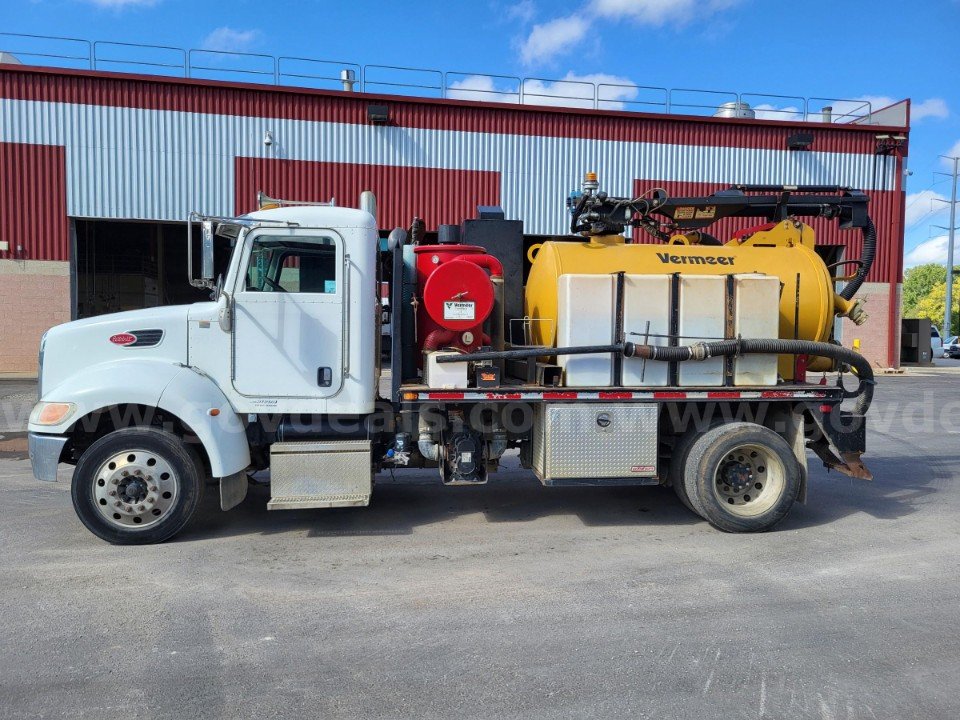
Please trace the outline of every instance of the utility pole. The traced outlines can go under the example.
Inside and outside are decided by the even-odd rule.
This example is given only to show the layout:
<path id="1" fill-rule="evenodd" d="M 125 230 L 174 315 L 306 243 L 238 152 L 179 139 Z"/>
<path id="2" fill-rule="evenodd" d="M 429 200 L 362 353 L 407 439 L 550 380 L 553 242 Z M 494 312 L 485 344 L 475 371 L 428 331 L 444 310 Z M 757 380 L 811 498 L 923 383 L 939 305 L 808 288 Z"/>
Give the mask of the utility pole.
<path id="1" fill-rule="evenodd" d="M 941 202 L 949 202 L 950 208 L 950 217 L 948 231 L 948 241 L 946 275 L 947 279 L 946 286 L 946 298 L 944 325 L 941 333 L 944 338 L 952 335 L 952 309 L 954 254 L 954 243 L 956 227 L 956 218 L 958 179 L 958 171 L 960 171 L 960 157 L 946 158 L 952 160 L 953 168 L 951 175 L 952 180 L 951 201 L 937 200 Z"/>

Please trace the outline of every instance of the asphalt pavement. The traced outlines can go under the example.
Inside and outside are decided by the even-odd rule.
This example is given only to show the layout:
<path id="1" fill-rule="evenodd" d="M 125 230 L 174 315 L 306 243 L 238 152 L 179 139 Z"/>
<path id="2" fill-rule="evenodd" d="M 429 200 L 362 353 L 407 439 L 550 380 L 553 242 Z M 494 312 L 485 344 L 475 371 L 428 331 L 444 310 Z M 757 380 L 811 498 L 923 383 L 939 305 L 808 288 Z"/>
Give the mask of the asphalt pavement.
<path id="1" fill-rule="evenodd" d="M 960 373 L 937 367 L 879 380 L 865 459 L 876 480 L 856 481 L 825 471 L 811 458 L 810 498 L 773 531 L 757 535 L 720 534 L 685 511 L 671 491 L 659 488 L 544 488 L 515 466 L 482 487 L 441 488 L 432 472 L 383 478 L 368 509 L 266 512 L 267 490 L 257 487 L 235 511 L 220 513 L 211 492 L 198 519 L 174 541 L 152 547 L 110 547 L 87 532 L 72 513 L 67 467 L 56 485 L 32 480 L 17 426 L 0 433 L 0 480 L 6 500 L 0 506 L 0 718 L 776 718 L 863 719 L 960 717 L 960 520 Z M 28 382 L 22 390 L 0 385 L 5 418 L 20 417 L 8 398 L 33 391 Z"/>

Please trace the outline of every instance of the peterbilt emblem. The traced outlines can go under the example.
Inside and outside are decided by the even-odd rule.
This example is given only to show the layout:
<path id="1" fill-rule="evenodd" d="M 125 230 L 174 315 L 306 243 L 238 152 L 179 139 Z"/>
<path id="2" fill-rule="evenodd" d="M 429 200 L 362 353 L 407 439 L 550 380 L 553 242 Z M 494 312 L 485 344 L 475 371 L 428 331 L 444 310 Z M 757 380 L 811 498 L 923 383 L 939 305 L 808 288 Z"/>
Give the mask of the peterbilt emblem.
<path id="1" fill-rule="evenodd" d="M 127 346 L 136 342 L 138 338 L 134 335 L 129 333 L 119 333 L 110 337 L 109 341 L 114 344 L 122 346 Z"/>
<path id="2" fill-rule="evenodd" d="M 162 329 L 143 329 L 115 334 L 109 338 L 110 342 L 123 347 L 131 347 L 135 348 L 150 347 L 156 346 L 161 342 L 164 332 Z"/>

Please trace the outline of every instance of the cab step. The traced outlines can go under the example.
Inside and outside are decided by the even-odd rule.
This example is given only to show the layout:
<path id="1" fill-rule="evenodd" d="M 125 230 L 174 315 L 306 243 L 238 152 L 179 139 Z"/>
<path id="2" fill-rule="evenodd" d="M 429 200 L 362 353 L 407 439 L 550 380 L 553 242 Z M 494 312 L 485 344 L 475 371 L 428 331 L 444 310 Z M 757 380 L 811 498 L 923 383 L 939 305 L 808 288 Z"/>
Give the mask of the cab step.
<path id="1" fill-rule="evenodd" d="M 339 441 L 307 441 L 274 443 L 271 447 L 271 498 L 267 506 L 269 510 L 275 510 L 365 506 L 369 504 L 372 488 L 371 443 L 367 440 L 343 440 Z"/>

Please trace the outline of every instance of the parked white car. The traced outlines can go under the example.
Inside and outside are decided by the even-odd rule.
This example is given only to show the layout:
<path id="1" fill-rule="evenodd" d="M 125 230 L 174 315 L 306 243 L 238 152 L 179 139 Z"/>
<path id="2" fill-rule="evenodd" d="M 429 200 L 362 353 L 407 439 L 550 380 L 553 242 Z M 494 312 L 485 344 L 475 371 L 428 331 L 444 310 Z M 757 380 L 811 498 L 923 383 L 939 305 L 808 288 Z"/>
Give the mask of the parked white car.
<path id="1" fill-rule="evenodd" d="M 944 357 L 943 353 L 944 353 L 945 344 L 937 326 L 931 324 L 931 359 L 940 357 Z"/>

